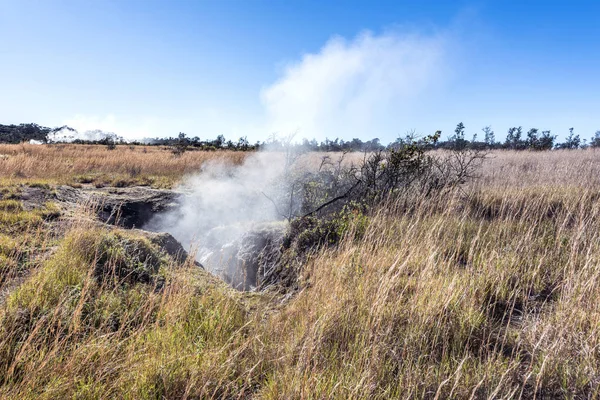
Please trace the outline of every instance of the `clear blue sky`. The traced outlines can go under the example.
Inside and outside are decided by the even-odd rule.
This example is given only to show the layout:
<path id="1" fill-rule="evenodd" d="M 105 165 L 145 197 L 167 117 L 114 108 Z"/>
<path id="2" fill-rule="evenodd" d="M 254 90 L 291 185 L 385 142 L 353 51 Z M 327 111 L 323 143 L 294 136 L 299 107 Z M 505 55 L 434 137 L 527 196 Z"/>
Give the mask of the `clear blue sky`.
<path id="1" fill-rule="evenodd" d="M 600 126 L 600 1 L 260 1 L 256 0 L 190 1 L 110 1 L 0 0 L 0 123 L 36 122 L 50 127 L 68 123 L 82 130 L 100 128 L 130 137 L 176 135 L 180 130 L 191 136 L 212 137 L 221 134 L 233 139 L 246 135 L 252 140 L 263 140 L 274 131 L 282 135 L 297 131 L 298 137 L 380 138 L 385 143 L 412 129 L 424 134 L 440 129 L 449 136 L 458 122 L 465 122 L 468 136 L 491 124 L 500 140 L 511 125 L 549 129 L 563 139 L 570 126 L 588 140 Z"/>

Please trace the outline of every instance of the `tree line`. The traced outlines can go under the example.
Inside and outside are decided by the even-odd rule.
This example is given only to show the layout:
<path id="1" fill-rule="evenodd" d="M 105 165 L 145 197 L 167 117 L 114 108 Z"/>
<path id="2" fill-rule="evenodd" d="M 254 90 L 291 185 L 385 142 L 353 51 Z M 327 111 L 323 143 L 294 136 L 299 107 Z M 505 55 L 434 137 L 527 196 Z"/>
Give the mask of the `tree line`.
<path id="1" fill-rule="evenodd" d="M 337 138 L 320 141 L 303 139 L 299 142 L 292 142 L 292 137 L 280 138 L 273 134 L 266 142 L 250 143 L 246 136 L 234 141 L 226 139 L 222 134 L 213 139 L 202 139 L 197 136 L 189 137 L 181 131 L 176 137 L 150 138 L 138 141 L 128 141 L 114 133 L 98 130 L 90 131 L 80 134 L 73 128 L 66 126 L 51 128 L 32 123 L 15 125 L 0 125 L 0 143 L 20 143 L 32 140 L 49 143 L 102 144 L 111 149 L 119 145 L 149 145 L 170 147 L 176 155 L 188 150 L 215 150 L 224 149 L 238 151 L 252 151 L 265 147 L 276 150 L 292 146 L 306 151 L 327 152 L 374 151 L 398 148 L 407 142 L 415 139 L 416 135 L 412 132 L 386 145 L 377 138 L 365 141 L 358 138 L 347 140 Z M 453 134 L 446 139 L 428 144 L 428 149 L 500 149 L 540 151 L 556 149 L 574 149 L 591 147 L 600 148 L 600 129 L 589 140 L 583 139 L 570 128 L 569 133 L 563 142 L 557 142 L 557 135 L 553 135 L 550 130 L 530 129 L 525 132 L 521 126 L 509 128 L 504 141 L 497 141 L 495 133 L 489 125 L 481 129 L 482 133 L 481 139 L 477 133 L 467 139 L 465 125 L 461 122 L 456 127 Z"/>
<path id="2" fill-rule="evenodd" d="M 537 128 L 531 128 L 525 134 L 521 126 L 509 128 L 504 142 L 496 141 L 495 134 L 491 127 L 487 126 L 482 128 L 483 136 L 483 140 L 478 140 L 478 135 L 475 133 L 470 141 L 465 138 L 465 125 L 461 122 L 456 127 L 452 136 L 445 142 L 440 142 L 438 146 L 449 148 L 468 148 L 524 150 L 542 151 L 556 149 L 573 149 L 593 147 L 597 148 L 600 147 L 600 130 L 595 132 L 588 142 L 586 138 L 582 139 L 579 134 L 575 134 L 574 128 L 569 128 L 569 133 L 563 142 L 557 142 L 557 135 L 553 135 L 550 130 L 540 130 Z"/>

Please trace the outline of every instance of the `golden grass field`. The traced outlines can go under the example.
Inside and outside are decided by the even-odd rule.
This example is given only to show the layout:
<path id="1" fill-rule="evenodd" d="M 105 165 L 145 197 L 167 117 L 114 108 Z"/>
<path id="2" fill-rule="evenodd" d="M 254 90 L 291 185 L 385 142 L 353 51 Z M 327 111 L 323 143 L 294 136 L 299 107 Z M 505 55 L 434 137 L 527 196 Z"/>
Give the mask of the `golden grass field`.
<path id="1" fill-rule="evenodd" d="M 180 158 L 161 148 L 121 147 L 109 152 L 104 146 L 0 146 L 0 171 L 3 186 L 0 204 L 0 341 L 0 397 L 9 399 L 78 398 L 172 399 L 237 398 L 269 399 L 508 398 L 599 398 L 600 390 L 600 153 L 593 150 L 539 152 L 491 152 L 476 181 L 446 197 L 423 199 L 410 215 L 401 213 L 392 203 L 368 219 L 365 231 L 351 230 L 337 248 L 322 249 L 305 264 L 300 292 L 288 298 L 272 292 L 238 293 L 188 262 L 180 266 L 168 259 L 158 258 L 155 284 L 119 281 L 117 267 L 124 257 L 120 243 L 126 242 L 153 255 L 152 244 L 128 231 L 105 229 L 88 221 L 83 214 L 69 223 L 65 233 L 50 232 L 46 218 L 54 212 L 52 203 L 35 212 L 22 209 L 18 196 L 19 184 L 77 184 L 78 176 L 90 176 L 93 183 L 112 184 L 114 177 L 153 180 L 169 187 L 211 158 L 223 158 L 240 165 L 246 154 L 222 152 L 187 152 Z M 111 253 L 103 267 L 109 272 L 99 279 L 97 265 Z"/>
<path id="2" fill-rule="evenodd" d="M 106 146 L 57 144 L 40 146 L 27 144 L 19 145 L 0 144 L 0 176 L 4 181 L 22 183 L 20 182 L 43 181 L 58 184 L 73 184 L 90 183 L 102 186 L 120 186 L 145 185 L 157 187 L 170 187 L 186 174 L 197 172 L 205 161 L 222 159 L 237 164 L 242 162 L 248 153 L 220 151 L 213 152 L 201 151 L 189 151 L 179 156 L 174 156 L 168 148 L 152 146 L 118 146 L 113 150 L 107 150 Z"/>

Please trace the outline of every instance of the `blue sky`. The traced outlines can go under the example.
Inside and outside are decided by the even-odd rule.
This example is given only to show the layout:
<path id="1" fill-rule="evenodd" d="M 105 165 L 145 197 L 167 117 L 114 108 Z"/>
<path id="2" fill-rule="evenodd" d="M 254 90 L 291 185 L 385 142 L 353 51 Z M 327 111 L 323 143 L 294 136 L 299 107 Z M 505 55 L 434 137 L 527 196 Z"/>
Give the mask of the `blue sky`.
<path id="1" fill-rule="evenodd" d="M 116 1 L 0 0 L 0 123 L 36 122 L 48 126 L 71 125 L 81 130 L 104 129 L 132 138 L 175 135 L 180 131 L 205 138 L 223 134 L 232 140 L 247 135 L 252 141 L 265 139 L 272 133 L 302 137 L 380 138 L 385 143 L 413 129 L 424 134 L 440 129 L 448 136 L 460 120 L 466 125 L 469 136 L 490 124 L 500 139 L 511 125 L 549 129 L 563 139 L 571 126 L 585 139 L 600 129 L 600 24 L 596 23 L 600 10 L 599 1 L 232 1 Z"/>

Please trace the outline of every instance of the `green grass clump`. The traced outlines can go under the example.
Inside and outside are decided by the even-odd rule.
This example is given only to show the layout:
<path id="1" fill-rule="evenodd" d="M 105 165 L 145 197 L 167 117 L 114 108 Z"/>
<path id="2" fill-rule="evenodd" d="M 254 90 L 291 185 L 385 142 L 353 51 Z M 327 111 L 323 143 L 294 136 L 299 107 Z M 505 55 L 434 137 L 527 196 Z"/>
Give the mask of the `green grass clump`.
<path id="1" fill-rule="evenodd" d="M 214 364 L 227 361 L 229 351 L 223 352 L 223 346 L 230 346 L 234 338 L 242 339 L 246 312 L 237 295 L 223 285 L 207 284 L 208 275 L 193 265 L 175 267 L 148 239 L 123 231 L 109 231 L 88 226 L 73 229 L 64 239 L 54 254 L 44 262 L 21 286 L 14 290 L 0 310 L 0 352 L 0 394 L 20 393 L 19 397 L 35 397 L 53 393 L 59 397 L 86 396 L 96 393 L 112 393 L 118 397 L 141 398 L 171 397 L 185 393 L 190 375 L 204 381 L 202 374 L 216 378 Z M 102 371 L 108 371 L 109 386 L 96 378 Z M 219 386 L 215 380 L 212 390 Z"/>
<path id="2" fill-rule="evenodd" d="M 0 178 L 0 199 L 6 200 L 9 199 L 18 199 L 20 195 L 18 186 L 4 183 Z"/>
<path id="3" fill-rule="evenodd" d="M 166 258 L 145 238 L 136 237 L 123 232 L 112 232 L 101 237 L 100 241 L 97 245 L 95 276 L 101 280 L 105 280 L 110 277 L 118 281 L 127 282 L 156 283 L 156 279 L 162 267 L 167 264 Z M 159 278 L 164 280 L 164 275 Z"/>
<path id="4" fill-rule="evenodd" d="M 6 235 L 0 233 L 0 284 L 4 282 L 9 277 L 16 272 L 21 256 L 22 246 L 18 241 Z"/>
<path id="5" fill-rule="evenodd" d="M 43 222 L 42 216 L 37 211 L 18 211 L 12 210 L 10 211 L 0 211 L 0 231 L 8 233 L 13 233 L 25 230 L 37 226 Z"/>
<path id="6" fill-rule="evenodd" d="M 7 235 L 1 234 L 0 232 L 0 254 L 2 254 L 6 256 L 9 256 L 17 251 L 19 247 L 19 243 L 13 238 Z"/>
<path id="7" fill-rule="evenodd" d="M 20 201 L 13 199 L 9 199 L 11 200 L 0 200 L 0 212 L 8 213 L 11 212 L 19 212 L 23 210 L 23 207 Z"/>
<path id="8" fill-rule="evenodd" d="M 14 308 L 26 308 L 32 311 L 44 313 L 59 303 L 67 294 L 77 296 L 84 287 L 105 285 L 109 283 L 121 283 L 126 282 L 131 285 L 156 283 L 160 277 L 164 281 L 164 272 L 160 269 L 167 266 L 167 260 L 147 239 L 134 237 L 125 233 L 111 232 L 93 228 L 88 230 L 75 231 L 65 237 L 58 249 L 33 277 L 12 294 L 9 300 L 9 305 Z"/>
<path id="9" fill-rule="evenodd" d="M 28 230 L 35 229 L 41 225 L 44 221 L 58 218 L 60 215 L 60 209 L 54 202 L 46 202 L 42 207 L 26 210 L 23 206 L 20 200 L 11 199 L 9 200 L 0 200 L 0 231 L 9 234 L 22 234 Z"/>
<path id="10" fill-rule="evenodd" d="M 33 181 L 28 181 L 27 186 L 35 188 L 48 189 L 52 188 L 51 187 L 50 183 L 46 181 L 40 180 L 31 180 Z"/>

